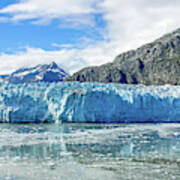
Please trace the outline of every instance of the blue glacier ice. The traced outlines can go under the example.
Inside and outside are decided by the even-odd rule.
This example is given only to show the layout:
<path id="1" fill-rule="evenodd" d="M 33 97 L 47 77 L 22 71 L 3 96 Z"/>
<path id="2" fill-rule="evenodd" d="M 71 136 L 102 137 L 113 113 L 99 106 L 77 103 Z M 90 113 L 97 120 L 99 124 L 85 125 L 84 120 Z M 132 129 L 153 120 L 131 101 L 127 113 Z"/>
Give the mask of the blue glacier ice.
<path id="1" fill-rule="evenodd" d="M 4 82 L 0 82 L 0 122 L 23 123 L 30 122 L 34 123 L 47 122 L 57 123 L 66 122 L 70 123 L 73 122 L 83 123 L 81 122 L 100 123 L 133 123 L 137 122 L 141 123 L 156 122 L 180 122 L 180 86 L 172 86 L 168 85 L 164 86 L 154 86 L 132 85 L 111 84 L 91 83 L 66 82 L 52 83 L 43 83 L 17 84 L 17 85 Z"/>

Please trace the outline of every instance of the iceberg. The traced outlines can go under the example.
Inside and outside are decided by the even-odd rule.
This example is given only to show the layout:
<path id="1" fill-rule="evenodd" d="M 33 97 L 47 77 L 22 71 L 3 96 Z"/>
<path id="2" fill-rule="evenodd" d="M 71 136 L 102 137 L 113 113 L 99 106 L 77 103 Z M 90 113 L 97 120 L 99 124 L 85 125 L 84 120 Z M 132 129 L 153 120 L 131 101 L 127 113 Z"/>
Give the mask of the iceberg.
<path id="1" fill-rule="evenodd" d="M 70 82 L 48 83 L 43 82 L 23 84 L 12 84 L 5 82 L 0 82 L 0 122 L 13 123 L 89 123 L 157 123 L 161 122 L 165 123 L 172 122 L 180 122 L 180 86 L 173 86 L 169 85 L 161 86 L 125 85 L 119 84 L 88 83 Z"/>

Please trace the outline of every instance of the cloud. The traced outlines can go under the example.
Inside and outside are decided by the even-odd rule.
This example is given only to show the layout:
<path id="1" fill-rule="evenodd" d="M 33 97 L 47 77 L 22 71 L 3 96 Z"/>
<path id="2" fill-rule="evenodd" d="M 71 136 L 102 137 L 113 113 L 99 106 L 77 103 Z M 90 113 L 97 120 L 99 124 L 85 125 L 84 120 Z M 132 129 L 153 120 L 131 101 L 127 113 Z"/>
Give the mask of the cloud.
<path id="1" fill-rule="evenodd" d="M 60 27 L 73 28 L 79 28 L 83 25 L 88 26 L 92 28 L 97 28 L 98 24 L 96 23 L 95 16 L 96 13 L 102 14 L 103 19 L 106 23 L 107 26 L 105 27 L 103 37 L 113 42 L 117 41 L 116 42 L 124 47 L 127 46 L 127 48 L 122 48 L 124 49 L 136 47 L 146 42 L 151 41 L 165 33 L 173 30 L 179 26 L 180 22 L 179 16 L 180 16 L 180 0 L 150 0 L 152 1 L 146 0 L 89 0 L 53 0 L 49 1 L 41 0 L 18 0 L 18 2 L 9 5 L 1 9 L 0 10 L 1 15 L 5 14 L 9 17 L 0 17 L 0 21 L 4 21 L 7 20 L 11 21 L 16 22 L 27 20 L 34 24 L 41 25 L 46 25 L 50 23 L 53 19 L 59 19 Z"/>
<path id="2" fill-rule="evenodd" d="M 179 8 L 180 10 L 180 1 L 176 0 L 170 0 L 172 1 L 164 0 L 125 0 L 127 1 L 121 0 L 104 0 L 100 5 L 103 13 L 103 17 L 107 24 L 107 35 L 110 40 L 115 43 L 116 41 L 120 48 L 122 47 L 125 50 L 138 47 L 144 43 L 150 42 L 166 33 L 174 30 L 179 27 L 180 23 L 180 18 L 179 20 L 180 13 Z"/>
<path id="3" fill-rule="evenodd" d="M 80 69 L 89 65 L 98 65 L 102 64 L 111 60 L 112 55 L 115 55 L 113 48 L 112 51 L 107 51 L 106 48 L 109 48 L 107 44 L 104 44 L 104 48 L 100 47 L 98 44 L 93 46 L 92 45 L 81 49 L 73 48 L 75 49 L 70 49 L 66 47 L 62 48 L 58 50 L 50 51 L 46 51 L 40 48 L 38 48 L 26 47 L 25 51 L 20 51 L 16 53 L 12 54 L 8 54 L 4 53 L 0 54 L 0 64 L 1 62 L 0 70 L 1 74 L 7 74 L 12 72 L 19 68 L 24 67 L 30 67 L 34 66 L 38 64 L 45 64 L 54 61 L 61 67 L 71 73 L 75 72 Z"/>
<path id="4" fill-rule="evenodd" d="M 97 12 L 96 3 L 100 1 L 98 0 L 90 0 L 86 1 L 82 0 L 52 0 L 48 1 L 42 0 L 19 0 L 17 3 L 11 4 L 4 8 L 0 9 L 0 14 L 7 14 L 11 16 L 5 19 L 7 20 L 17 22 L 25 20 L 31 20 L 31 22 L 37 24 L 41 24 L 49 22 L 53 19 L 63 19 L 61 20 L 73 23 L 72 22 L 79 25 L 80 24 L 87 24 L 90 18 L 91 14 L 95 13 Z M 86 21 L 84 20 L 87 19 Z"/>

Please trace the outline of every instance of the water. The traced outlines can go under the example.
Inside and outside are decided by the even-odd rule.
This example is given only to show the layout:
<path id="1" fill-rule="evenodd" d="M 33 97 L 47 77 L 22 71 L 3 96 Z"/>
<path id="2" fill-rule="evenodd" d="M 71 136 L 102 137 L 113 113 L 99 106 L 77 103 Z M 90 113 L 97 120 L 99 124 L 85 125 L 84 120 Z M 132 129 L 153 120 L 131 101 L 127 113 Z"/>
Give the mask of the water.
<path id="1" fill-rule="evenodd" d="M 118 125 L 71 124 L 63 125 L 53 124 L 19 125 L 0 124 L 0 180 L 60 180 L 102 180 L 109 179 L 114 180 L 118 179 L 125 180 L 166 180 L 180 179 L 180 124 L 140 124 Z"/>

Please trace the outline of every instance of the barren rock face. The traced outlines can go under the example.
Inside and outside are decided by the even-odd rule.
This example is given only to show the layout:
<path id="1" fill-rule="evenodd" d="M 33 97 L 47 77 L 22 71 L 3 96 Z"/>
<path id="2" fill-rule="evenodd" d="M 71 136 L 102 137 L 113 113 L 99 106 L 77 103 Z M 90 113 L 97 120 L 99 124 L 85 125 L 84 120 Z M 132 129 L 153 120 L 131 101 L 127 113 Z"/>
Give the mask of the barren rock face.
<path id="1" fill-rule="evenodd" d="M 133 50 L 123 53 L 116 57 L 112 63 L 105 64 L 101 66 L 95 67 L 91 67 L 85 68 L 69 77 L 65 80 L 70 81 L 78 81 L 83 82 L 87 81 L 94 82 L 94 81 L 99 82 L 110 82 L 121 83 L 134 84 L 157 85 L 171 84 L 174 85 L 180 85 L 180 28 L 172 33 L 166 35 L 162 37 L 151 43 L 145 45 L 135 50 Z"/>

